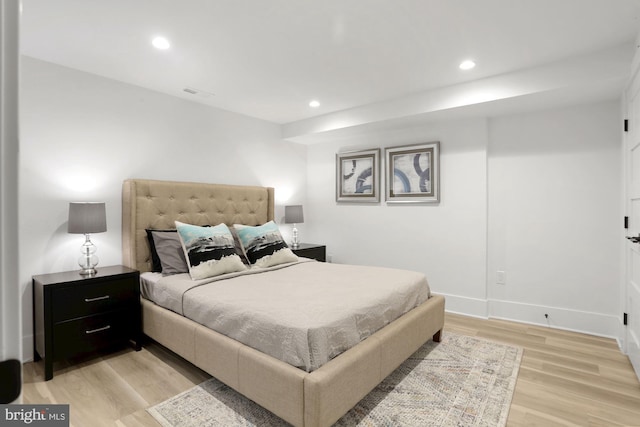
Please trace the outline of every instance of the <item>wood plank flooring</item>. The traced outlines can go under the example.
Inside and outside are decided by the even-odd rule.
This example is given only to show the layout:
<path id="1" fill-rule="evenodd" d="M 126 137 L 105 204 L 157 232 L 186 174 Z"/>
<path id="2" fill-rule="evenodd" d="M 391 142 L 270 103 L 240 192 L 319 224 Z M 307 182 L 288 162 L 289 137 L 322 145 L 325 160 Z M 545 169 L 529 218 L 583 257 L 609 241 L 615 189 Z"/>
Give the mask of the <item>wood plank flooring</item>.
<path id="1" fill-rule="evenodd" d="M 575 333 L 499 320 L 485 320 L 450 314 L 446 314 L 445 331 L 517 345 L 525 349 L 507 426 L 640 426 L 640 384 L 626 356 L 621 353 L 613 340 Z M 24 372 L 23 403 L 70 403 L 71 426 L 117 426 L 122 427 L 159 426 L 145 409 L 194 386 L 210 376 L 157 344 L 148 344 L 139 353 L 129 349 L 70 364 L 62 362 L 55 365 L 54 378 L 47 382 L 43 381 L 43 362 L 24 364 Z"/>
<path id="2" fill-rule="evenodd" d="M 479 320 L 463 316 L 448 314 L 446 318 L 445 331 L 474 336 L 521 346 L 524 352 L 508 422 L 510 426 L 640 426 L 640 384 L 627 357 L 621 353 L 615 340 L 570 332 L 498 320 Z"/>

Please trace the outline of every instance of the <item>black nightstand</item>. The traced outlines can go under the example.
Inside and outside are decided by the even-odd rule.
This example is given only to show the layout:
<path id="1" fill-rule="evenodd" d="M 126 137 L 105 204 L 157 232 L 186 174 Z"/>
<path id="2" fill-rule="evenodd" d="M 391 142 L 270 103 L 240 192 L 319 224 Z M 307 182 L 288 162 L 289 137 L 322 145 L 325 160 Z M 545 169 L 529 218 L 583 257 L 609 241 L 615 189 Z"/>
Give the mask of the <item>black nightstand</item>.
<path id="1" fill-rule="evenodd" d="M 315 259 L 322 262 L 326 262 L 326 245 L 309 244 L 305 243 L 300 243 L 297 249 L 290 249 L 298 256 Z"/>
<path id="2" fill-rule="evenodd" d="M 53 362 L 110 347 L 131 340 L 136 350 L 140 350 L 141 330 L 141 314 L 139 298 L 139 271 L 122 266 L 99 267 L 95 276 L 80 276 L 79 270 L 66 272 L 33 276 L 34 336 L 34 360 L 44 359 L 45 369 L 45 381 L 53 378 Z"/>

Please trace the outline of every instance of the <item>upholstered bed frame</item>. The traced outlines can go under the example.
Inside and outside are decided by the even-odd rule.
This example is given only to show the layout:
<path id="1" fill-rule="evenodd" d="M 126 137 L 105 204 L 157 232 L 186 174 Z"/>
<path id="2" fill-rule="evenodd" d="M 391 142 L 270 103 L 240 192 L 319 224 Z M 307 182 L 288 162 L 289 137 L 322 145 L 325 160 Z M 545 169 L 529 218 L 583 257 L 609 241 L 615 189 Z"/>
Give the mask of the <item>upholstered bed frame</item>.
<path id="1" fill-rule="evenodd" d="M 334 423 L 423 344 L 431 338 L 438 342 L 444 322 L 444 298 L 435 294 L 427 301 L 313 372 L 308 373 L 249 347 L 142 298 L 143 330 L 145 334 L 295 426 L 328 426 Z M 125 265 L 144 272 L 152 269 L 145 228 L 159 229 L 174 228 L 174 220 L 200 225 L 225 223 L 230 224 L 260 225 L 274 218 L 274 189 L 267 187 L 237 186 L 133 179 L 124 182 L 122 196 L 122 223 L 123 261 Z"/>

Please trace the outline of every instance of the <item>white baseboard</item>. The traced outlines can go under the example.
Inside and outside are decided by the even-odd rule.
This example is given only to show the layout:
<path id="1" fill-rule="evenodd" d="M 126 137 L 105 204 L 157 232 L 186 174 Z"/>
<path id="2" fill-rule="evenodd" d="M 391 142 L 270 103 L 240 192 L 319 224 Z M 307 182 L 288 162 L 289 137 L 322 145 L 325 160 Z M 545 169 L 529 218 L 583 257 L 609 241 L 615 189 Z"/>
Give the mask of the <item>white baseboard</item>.
<path id="1" fill-rule="evenodd" d="M 620 343 L 621 319 L 613 315 L 556 307 L 545 306 L 498 300 L 488 300 L 488 309 L 489 317 L 537 325 L 615 339 Z"/>
<path id="2" fill-rule="evenodd" d="M 624 331 L 621 318 L 617 316 L 571 309 L 530 304 L 499 300 L 471 298 L 454 295 L 443 294 L 445 298 L 445 310 L 452 313 L 456 313 L 479 318 L 494 318 L 548 327 L 615 339 L 621 347 L 624 339 Z"/>
<path id="3" fill-rule="evenodd" d="M 482 299 L 472 298 L 455 295 L 438 293 L 445 297 L 445 310 L 448 312 L 483 318 L 485 319 L 488 317 L 487 304 L 487 299 Z"/>

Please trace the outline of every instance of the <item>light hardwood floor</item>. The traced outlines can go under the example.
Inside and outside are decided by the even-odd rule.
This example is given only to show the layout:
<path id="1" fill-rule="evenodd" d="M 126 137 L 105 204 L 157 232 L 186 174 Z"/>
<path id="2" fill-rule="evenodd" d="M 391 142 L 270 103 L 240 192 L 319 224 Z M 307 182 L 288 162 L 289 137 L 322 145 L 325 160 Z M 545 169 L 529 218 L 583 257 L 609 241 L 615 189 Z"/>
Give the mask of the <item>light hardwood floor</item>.
<path id="1" fill-rule="evenodd" d="M 446 314 L 445 331 L 513 344 L 525 349 L 507 426 L 640 426 L 640 385 L 626 356 L 621 354 L 614 340 L 558 330 L 498 320 L 484 320 L 457 315 Z M 24 364 L 23 403 L 70 403 L 71 425 L 77 427 L 92 426 L 159 426 L 144 409 L 199 384 L 210 376 L 158 345 L 151 343 L 138 352 L 128 349 L 73 364 L 60 363 L 55 365 L 54 378 L 44 383 L 42 362 Z"/>

